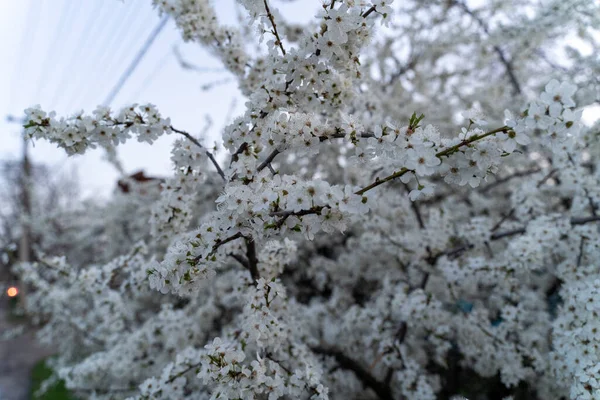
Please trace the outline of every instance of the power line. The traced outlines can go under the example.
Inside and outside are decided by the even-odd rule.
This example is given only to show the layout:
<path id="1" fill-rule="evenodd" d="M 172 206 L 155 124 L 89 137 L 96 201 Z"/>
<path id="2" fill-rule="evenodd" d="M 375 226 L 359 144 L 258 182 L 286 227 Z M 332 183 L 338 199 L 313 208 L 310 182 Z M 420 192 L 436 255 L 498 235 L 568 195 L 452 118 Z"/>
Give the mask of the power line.
<path id="1" fill-rule="evenodd" d="M 106 48 L 107 37 L 110 38 L 110 29 L 108 32 L 108 36 L 106 36 L 106 31 L 111 25 L 107 22 L 94 26 L 89 35 L 91 39 L 89 44 L 83 48 L 78 66 L 75 70 L 68 85 L 73 88 L 70 94 L 67 95 L 64 104 L 64 110 L 71 111 L 72 105 L 77 104 L 77 100 L 82 94 L 86 95 L 89 84 L 85 81 L 89 74 L 89 70 L 93 69 L 93 65 L 97 65 L 97 58 L 102 54 L 102 50 Z M 113 8 L 103 3 L 102 8 L 96 19 L 102 21 L 114 21 L 112 15 Z"/>
<path id="2" fill-rule="evenodd" d="M 66 25 L 67 18 L 70 16 L 73 5 L 77 3 L 71 1 L 67 1 L 63 7 L 59 23 L 52 41 L 50 46 L 48 46 L 43 64 L 42 65 L 42 70 L 38 79 L 37 86 L 37 90 L 35 96 L 36 99 L 40 98 L 41 91 L 44 84 L 48 76 L 49 66 L 50 61 L 52 52 L 57 48 L 58 40 L 67 24 Z"/>
<path id="3" fill-rule="evenodd" d="M 92 11 L 84 26 L 84 30 L 72 55 L 67 65 L 68 67 L 72 67 L 80 50 L 85 48 L 90 38 L 91 32 L 95 25 L 101 21 L 97 18 L 98 12 L 103 3 L 102 1 L 98 1 L 95 8 Z M 57 90 L 50 103 L 56 107 L 58 98 L 60 94 L 64 94 L 68 85 L 66 84 L 72 76 L 68 69 L 66 67 L 63 71 L 62 77 L 57 88 Z"/>
<path id="4" fill-rule="evenodd" d="M 83 19 L 84 8 L 80 2 L 74 2 L 70 0 L 66 0 L 76 5 L 71 20 L 70 29 L 63 32 L 57 44 L 57 47 L 52 57 L 53 61 L 60 60 L 65 60 L 68 55 L 69 46 L 66 45 L 71 37 L 74 41 L 77 36 L 82 36 L 74 34 L 75 24 L 74 26 L 73 21 L 79 21 Z M 47 92 L 47 96 L 42 97 L 45 99 L 56 98 L 59 92 L 63 89 L 59 86 L 54 87 L 54 84 L 57 84 L 60 76 L 64 73 L 64 62 L 53 62 L 48 70 L 48 74 L 52 78 L 47 82 L 52 83 L 53 91 L 50 91 L 50 85 L 44 85 L 42 95 Z M 56 104 L 48 103 L 48 106 L 55 108 Z"/>
<path id="5" fill-rule="evenodd" d="M 136 9 L 134 1 L 128 1 L 128 8 L 122 12 L 123 17 L 119 26 L 114 29 L 115 34 L 107 45 L 107 49 L 111 49 L 109 51 L 105 51 L 98 65 L 101 66 L 103 72 L 106 72 L 106 66 L 108 65 L 108 61 L 113 59 L 107 57 L 109 56 L 115 56 L 117 52 L 117 49 L 115 49 L 115 45 L 119 40 L 118 44 L 123 45 L 127 40 L 125 39 L 127 30 L 131 30 L 132 26 L 131 21 L 133 18 L 133 13 Z"/>
<path id="6" fill-rule="evenodd" d="M 131 18 L 134 22 L 138 22 L 138 25 L 135 30 L 131 29 L 127 36 L 128 37 L 122 36 L 116 48 L 112 49 L 111 53 L 113 56 L 104 68 L 104 75 L 101 75 L 99 81 L 103 81 L 107 78 L 111 78 L 110 73 L 115 69 L 119 69 L 124 64 L 124 60 L 129 60 L 130 50 L 132 48 L 137 48 L 139 43 L 138 38 L 146 37 L 148 25 L 148 15 L 146 15 L 142 18 L 139 14 L 135 16 Z M 133 23 L 129 23 L 128 28 L 134 28 Z M 146 9 L 146 14 L 148 14 L 149 9 Z M 154 12 L 152 12 L 152 16 L 155 16 Z M 109 73 L 108 76 L 105 74 Z"/>
<path id="7" fill-rule="evenodd" d="M 65 105 L 65 109 L 70 110 L 73 105 L 81 104 L 80 99 L 90 92 L 95 95 L 94 91 L 84 90 L 80 90 L 84 87 L 88 87 L 89 83 L 85 82 L 86 78 L 95 78 L 95 74 L 93 74 L 94 66 L 98 67 L 100 60 L 105 53 L 110 52 L 110 49 L 107 44 L 112 38 L 112 34 L 115 30 L 115 26 L 119 23 L 119 19 L 114 17 L 114 8 L 108 6 L 102 16 L 98 16 L 99 20 L 112 21 L 112 25 L 108 23 L 102 25 L 98 25 L 90 36 L 98 39 L 88 48 L 101 51 L 90 52 L 84 57 L 84 61 L 81 65 L 77 74 L 74 76 L 72 81 L 75 92 L 69 97 L 69 101 Z M 89 79 L 90 83 L 95 79 Z M 93 96 L 96 101 L 96 96 Z"/>
<path id="8" fill-rule="evenodd" d="M 164 56 L 160 58 L 153 68 L 151 72 L 146 76 L 142 82 L 138 87 L 133 93 L 134 93 L 130 98 L 134 99 L 130 102 L 135 102 L 139 97 L 147 88 L 151 82 L 156 76 L 164 67 L 172 54 L 172 49 L 169 49 L 164 55 Z"/>
<path id="9" fill-rule="evenodd" d="M 168 18 L 165 14 L 147 39 L 140 50 L 127 68 L 121 76 L 117 83 L 110 92 L 103 103 L 106 106 L 110 105 L 116 96 L 130 77 L 137 67 L 149 49 L 168 21 Z"/>
<path id="10" fill-rule="evenodd" d="M 19 60 L 17 64 L 15 64 L 15 69 L 13 73 L 13 78 L 11 81 L 11 85 L 9 95 L 9 106 L 19 103 L 15 101 L 15 96 L 17 88 L 17 75 L 22 74 L 27 52 L 31 49 L 32 40 L 35 36 L 36 30 L 39 24 L 39 15 L 40 9 L 36 4 L 36 0 L 30 0 L 27 15 L 27 19 L 23 25 L 24 27 L 21 39 L 19 56 Z M 37 17 L 35 22 L 33 16 Z M 33 28 L 29 27 L 33 26 Z"/>
<path id="11" fill-rule="evenodd" d="M 95 105 L 99 104 L 98 93 L 103 93 L 107 80 L 112 81 L 114 75 L 112 66 L 115 64 L 115 60 L 119 60 L 122 65 L 124 58 L 123 56 L 119 57 L 120 51 L 123 45 L 127 45 L 128 48 L 132 48 L 130 36 L 134 26 L 133 21 L 141 20 L 143 25 L 144 19 L 139 16 L 134 14 L 139 8 L 134 1 L 127 1 L 127 8 L 119 9 L 119 13 L 122 17 L 119 26 L 114 29 L 114 35 L 106 46 L 101 58 L 98 62 L 96 70 L 90 71 L 95 78 L 88 83 L 95 85 L 87 91 L 88 97 L 84 97 L 82 104 L 90 104 Z M 124 3 L 121 7 L 125 7 Z"/>

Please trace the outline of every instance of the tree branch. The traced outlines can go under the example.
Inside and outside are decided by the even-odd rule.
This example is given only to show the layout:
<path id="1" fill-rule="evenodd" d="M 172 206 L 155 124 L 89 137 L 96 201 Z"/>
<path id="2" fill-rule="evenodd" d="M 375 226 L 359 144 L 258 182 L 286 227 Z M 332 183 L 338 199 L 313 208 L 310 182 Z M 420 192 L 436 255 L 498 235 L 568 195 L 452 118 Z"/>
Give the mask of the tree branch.
<path id="1" fill-rule="evenodd" d="M 126 392 L 139 391 L 138 387 L 133 386 L 128 388 L 83 388 L 71 387 L 67 387 L 68 390 L 74 392 L 91 393 L 95 392 L 96 393 L 100 393 L 104 394 L 122 392 Z"/>
<path id="2" fill-rule="evenodd" d="M 499 179 L 487 185 L 479 190 L 480 193 L 485 193 L 491 190 L 496 187 L 501 185 L 515 178 L 523 177 L 534 174 L 541 171 L 541 168 L 536 168 L 532 169 L 523 171 L 519 171 L 505 177 Z"/>
<path id="3" fill-rule="evenodd" d="M 376 6 L 373 5 L 361 15 L 363 18 L 367 18 L 370 14 L 376 11 Z"/>
<path id="4" fill-rule="evenodd" d="M 280 151 L 276 149 L 269 154 L 269 156 L 257 167 L 257 171 L 259 171 L 259 172 L 270 164 L 277 155 L 280 154 Z"/>
<path id="5" fill-rule="evenodd" d="M 248 146 L 248 142 L 244 142 L 232 155 L 231 157 L 230 166 L 235 162 L 238 161 L 239 157 L 240 154 L 247 150 Z"/>
<path id="6" fill-rule="evenodd" d="M 237 254 L 231 253 L 228 255 L 230 256 L 240 263 L 243 267 L 249 270 L 250 270 L 250 267 L 248 261 L 242 256 Z"/>
<path id="7" fill-rule="evenodd" d="M 507 59 L 502 49 L 498 45 L 494 45 L 493 48 L 501 62 L 504 66 L 509 79 L 513 88 L 513 94 L 516 95 L 521 94 L 522 90 L 514 72 L 514 68 L 511 61 Z M 486 34 L 489 38 L 491 36 L 488 28 L 484 21 L 475 14 L 464 2 L 460 1 L 456 1 L 455 4 L 457 4 L 470 16 L 474 19 Z"/>
<path id="8" fill-rule="evenodd" d="M 288 217 L 293 216 L 297 216 L 299 217 L 307 215 L 315 214 L 319 214 L 323 210 L 324 206 L 317 206 L 307 210 L 293 211 L 287 210 L 269 213 L 270 216 L 280 216 L 282 217 L 272 228 L 280 229 L 283 224 Z"/>
<path id="9" fill-rule="evenodd" d="M 459 254 L 464 251 L 471 249 L 475 246 L 471 244 L 466 244 L 449 250 L 443 251 L 435 255 L 430 258 L 432 260 L 436 260 L 440 257 L 445 256 L 451 256 Z M 492 234 L 489 241 L 493 241 L 512 236 L 522 234 L 526 232 L 526 228 L 517 228 L 511 230 Z M 570 221 L 571 225 L 581 225 L 586 224 L 592 222 L 596 222 L 600 221 L 600 216 L 596 215 L 592 215 L 594 216 L 573 218 Z"/>
<path id="10" fill-rule="evenodd" d="M 435 157 L 441 158 L 445 156 L 449 156 L 459 150 L 461 147 L 466 146 L 476 141 L 500 132 L 505 132 L 510 129 L 506 126 L 478 135 L 474 135 L 464 140 L 456 145 L 452 146 L 437 153 Z M 402 169 L 382 179 L 376 178 L 376 181 L 356 192 L 357 195 L 361 195 L 374 188 L 382 184 L 400 177 L 407 173 L 413 171 L 403 167 Z"/>
<path id="11" fill-rule="evenodd" d="M 266 12 L 269 19 L 273 28 L 273 34 L 275 35 L 276 39 L 276 44 L 279 45 L 281 51 L 284 56 L 286 55 L 286 52 L 282 44 L 282 42 L 278 33 L 276 24 L 274 20 L 274 18 L 270 10 L 267 0 L 263 0 Z"/>
<path id="12" fill-rule="evenodd" d="M 258 259 L 257 259 L 255 243 L 251 238 L 245 237 L 246 249 L 246 254 L 248 262 L 248 268 L 250 272 L 253 281 L 256 282 L 260 279 L 260 274 L 258 268 Z"/>
<path id="13" fill-rule="evenodd" d="M 184 131 L 176 129 L 172 126 L 169 126 L 171 130 L 184 136 L 193 143 L 199 147 L 205 149 L 205 153 L 209 158 L 212 163 L 215 167 L 218 173 L 225 182 L 226 180 L 225 175 L 212 153 L 211 153 L 202 146 L 195 138 L 188 133 Z"/>
<path id="14" fill-rule="evenodd" d="M 245 237 L 241 232 L 237 232 L 237 233 L 222 240 L 217 240 L 213 246 L 210 253 L 209 252 L 209 257 L 215 254 L 218 249 L 223 245 L 230 242 L 240 238 Z M 199 256 L 194 259 L 194 262 L 198 263 L 197 262 L 203 257 Z"/>
<path id="15" fill-rule="evenodd" d="M 381 400 L 393 400 L 394 398 L 390 387 L 379 381 L 374 377 L 356 361 L 347 356 L 338 350 L 324 347 L 312 347 L 311 349 L 314 353 L 332 357 L 334 358 L 341 368 L 352 371 L 364 386 L 373 390 Z"/>

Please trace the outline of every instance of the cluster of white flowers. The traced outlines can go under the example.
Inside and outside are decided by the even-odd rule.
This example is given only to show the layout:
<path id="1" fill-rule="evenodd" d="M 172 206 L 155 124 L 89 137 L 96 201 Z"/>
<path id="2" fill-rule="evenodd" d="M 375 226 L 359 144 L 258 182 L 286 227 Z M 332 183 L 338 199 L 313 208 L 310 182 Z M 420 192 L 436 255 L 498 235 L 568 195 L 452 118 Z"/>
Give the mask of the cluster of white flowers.
<path id="1" fill-rule="evenodd" d="M 62 118 L 57 120 L 54 112 L 46 113 L 38 105 L 25 110 L 25 133 L 28 137 L 37 139 L 43 138 L 52 142 L 63 148 L 70 154 L 83 154 L 89 148 L 100 146 L 111 147 L 124 142 L 133 135 L 137 136 L 138 141 L 152 143 L 161 135 L 171 133 L 170 120 L 162 118 L 156 107 L 150 104 L 140 106 L 134 104 L 121 110 L 118 114 L 114 115 L 109 108 L 100 106 L 91 115 L 77 114 L 67 119 Z"/>
<path id="2" fill-rule="evenodd" d="M 202 195 L 199 188 L 206 180 L 206 176 L 203 172 L 206 166 L 207 159 L 201 146 L 188 139 L 179 139 L 174 142 L 171 157 L 175 171 L 175 176 L 161 185 L 161 195 L 160 200 L 154 204 L 150 222 L 152 229 L 152 236 L 161 237 L 167 240 L 175 235 L 185 232 L 193 218 L 192 210 L 195 199 Z"/>
<path id="3" fill-rule="evenodd" d="M 248 57 L 245 52 L 239 33 L 234 29 L 223 26 L 218 23 L 217 17 L 213 6 L 209 0 L 153 0 L 154 5 L 163 13 L 167 14 L 174 19 L 183 36 L 184 40 L 195 41 L 206 46 L 214 52 L 228 69 L 235 74 L 243 74 Z"/>
<path id="4" fill-rule="evenodd" d="M 516 143 L 524 145 L 531 142 L 527 134 L 537 130 L 542 132 L 543 138 L 542 143 L 551 148 L 556 154 L 565 153 L 570 150 L 574 142 L 569 140 L 578 136 L 581 128 L 580 122 L 582 110 L 574 111 L 575 104 L 572 98 L 576 91 L 577 87 L 566 82 L 560 83 L 554 79 L 545 86 L 545 90 L 537 101 L 531 102 L 521 118 L 514 118 L 510 111 L 505 111 L 506 124 L 513 129 L 514 134 L 510 133 L 507 141 L 508 147 L 514 150 Z"/>
<path id="5" fill-rule="evenodd" d="M 597 275 L 588 277 L 586 281 L 575 282 L 564 288 L 565 303 L 563 307 L 570 311 L 561 315 L 554 323 L 555 329 L 553 361 L 556 376 L 566 385 L 571 385 L 570 397 L 574 399 L 594 399 L 600 396 L 600 366 L 597 361 L 600 357 L 600 326 L 598 326 L 600 307 L 599 297 L 600 293 L 600 280 Z"/>
<path id="6" fill-rule="evenodd" d="M 431 400 L 461 393 L 473 398 L 592 399 L 600 396 L 597 322 L 600 183 L 597 128 L 586 128 L 580 120 L 586 101 L 569 81 L 588 82 L 587 70 L 558 69 L 543 81 L 531 46 L 553 46 L 566 23 L 542 24 L 545 38 L 520 39 L 504 32 L 503 20 L 522 21 L 512 31 L 527 31 L 527 19 L 547 20 L 546 5 L 528 2 L 534 17 L 491 0 L 488 8 L 471 10 L 466 3 L 376 0 L 327 0 L 304 30 L 292 30 L 274 1 L 240 1 L 266 50 L 258 55 L 246 51 L 244 34 L 220 24 L 209 0 L 154 0 L 159 11 L 173 17 L 184 38 L 207 46 L 236 78 L 247 100 L 245 112 L 223 129 L 223 146 L 229 153 L 222 163 L 193 136 L 173 126 L 151 105 L 127 107 L 116 113 L 105 108 L 64 119 L 35 107 L 26 111 L 25 132 L 31 138 L 49 140 L 74 155 L 99 145 L 111 149 L 133 136 L 151 144 L 165 132 L 183 135 L 172 148 L 173 176 L 156 183 L 152 192 L 136 188 L 85 218 L 87 245 L 68 249 L 68 258 L 56 258 L 47 244 L 35 263 L 16 266 L 30 290 L 24 307 L 41 327 L 40 338 L 60 351 L 52 368 L 77 396 L 99 399 L 386 399 Z M 543 93 L 514 115 L 528 92 Z M 105 219 L 113 225 L 98 238 L 97 229 Z M 571 22 L 585 19 L 562 9 L 561 14 Z M 378 37 L 374 30 L 378 22 L 387 26 Z M 405 40 L 409 55 L 395 47 Z M 111 235 L 122 224 L 124 233 Z M 397 8 L 403 17 L 391 18 Z"/>

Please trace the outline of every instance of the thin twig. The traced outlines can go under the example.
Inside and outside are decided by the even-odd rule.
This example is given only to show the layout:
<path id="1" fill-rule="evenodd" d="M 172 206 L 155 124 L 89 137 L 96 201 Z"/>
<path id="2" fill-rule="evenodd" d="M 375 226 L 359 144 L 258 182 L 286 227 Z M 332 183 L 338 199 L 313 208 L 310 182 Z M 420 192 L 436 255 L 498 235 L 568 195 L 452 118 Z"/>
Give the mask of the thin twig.
<path id="1" fill-rule="evenodd" d="M 505 177 L 498 179 L 484 187 L 479 190 L 480 193 L 485 193 L 492 189 L 505 183 L 515 178 L 523 177 L 534 174 L 542 170 L 539 168 L 532 169 L 523 171 L 519 171 Z"/>
<path id="2" fill-rule="evenodd" d="M 476 141 L 500 132 L 505 132 L 509 129 L 507 125 L 479 135 L 474 135 L 455 145 L 441 151 L 436 154 L 436 157 L 440 158 L 448 156 L 458 151 L 461 147 L 466 146 Z M 393 180 L 402 176 L 409 172 L 414 172 L 406 168 L 402 168 L 402 169 L 382 179 L 376 177 L 376 181 L 369 185 L 359 190 L 354 194 L 361 195 L 372 189 L 389 181 Z"/>
<path id="3" fill-rule="evenodd" d="M 466 244 L 449 250 L 443 251 L 435 255 L 431 259 L 436 261 L 439 257 L 446 256 L 452 256 L 457 255 L 467 250 L 471 249 L 475 247 L 473 244 Z M 527 228 L 517 228 L 511 230 L 492 234 L 489 241 L 495 241 L 500 239 L 525 233 Z M 570 221 L 571 225 L 581 225 L 586 224 L 592 222 L 596 222 L 600 221 L 600 216 L 596 215 L 592 215 L 594 216 L 573 218 Z"/>
<path id="4" fill-rule="evenodd" d="M 583 259 L 584 251 L 584 245 L 586 238 L 587 237 L 583 236 L 581 238 L 579 249 L 579 253 L 577 259 L 577 267 L 580 267 Z"/>
<path id="5" fill-rule="evenodd" d="M 418 203 L 416 201 L 412 201 L 411 203 L 411 207 L 417 219 L 419 226 L 421 229 L 425 229 L 425 225 L 422 217 Z"/>
<path id="6" fill-rule="evenodd" d="M 202 362 L 198 362 L 200 363 L 193 364 L 184 370 L 176 374 L 166 381 L 166 383 L 171 383 L 175 381 L 178 378 L 182 376 L 193 369 L 196 368 L 200 367 L 202 364 Z"/>
<path id="7" fill-rule="evenodd" d="M 230 166 L 239 159 L 239 155 L 248 149 L 248 144 L 249 143 L 245 142 L 240 145 L 240 147 L 235 151 L 237 152 L 233 153 L 231 157 Z"/>
<path id="8" fill-rule="evenodd" d="M 407 173 L 413 171 L 406 168 L 402 168 L 402 169 L 382 179 L 378 178 L 376 178 L 375 182 L 367 186 L 356 192 L 354 194 L 361 195 L 372 189 L 389 181 L 393 180 L 402 176 Z"/>
<path id="9" fill-rule="evenodd" d="M 250 272 L 253 282 L 257 282 L 260 278 L 260 274 L 258 268 L 258 259 L 256 254 L 256 250 L 255 243 L 251 238 L 245 237 L 246 249 L 246 254 L 248 262 L 248 268 Z"/>
<path id="10" fill-rule="evenodd" d="M 537 183 L 536 188 L 539 188 L 559 170 L 557 169 L 553 169 Z"/>
<path id="11" fill-rule="evenodd" d="M 281 216 L 280 220 L 270 227 L 278 229 L 281 228 L 288 217 L 293 216 L 301 217 L 302 216 L 321 213 L 324 207 L 322 206 L 316 206 L 306 210 L 294 211 L 286 210 L 282 211 L 272 212 L 268 215 L 273 216 Z"/>
<path id="12" fill-rule="evenodd" d="M 217 240 L 213 246 L 210 253 L 209 253 L 208 257 L 214 255 L 219 248 L 220 247 L 225 244 L 240 238 L 245 237 L 241 232 L 237 232 L 237 233 L 222 240 Z M 201 256 L 197 256 L 194 260 L 196 263 L 202 258 Z"/>
<path id="13" fill-rule="evenodd" d="M 511 61 L 507 59 L 507 58 L 502 49 L 498 45 L 494 45 L 493 48 L 501 62 L 505 67 L 506 72 L 513 88 L 513 94 L 517 95 L 521 94 L 522 90 L 514 72 L 514 67 Z M 460 1 L 456 1 L 455 3 L 474 19 L 486 34 L 489 38 L 491 35 L 488 28 L 484 21 L 475 14 L 464 2 Z"/>
<path id="14" fill-rule="evenodd" d="M 513 216 L 516 210 L 517 209 L 513 208 L 509 211 L 510 212 L 506 214 L 491 228 L 491 232 L 493 232 L 499 229 L 504 222 Z"/>
<path id="15" fill-rule="evenodd" d="M 369 15 L 375 11 L 376 11 L 376 6 L 373 5 L 366 11 L 361 15 L 363 18 L 367 18 Z"/>
<path id="16" fill-rule="evenodd" d="M 278 44 L 283 55 L 285 56 L 286 52 L 282 44 L 282 42 L 278 33 L 275 21 L 273 16 L 270 10 L 267 0 L 263 0 L 266 12 L 269 19 L 273 28 L 273 34 L 275 35 L 276 39 L 276 44 Z"/>
<path id="17" fill-rule="evenodd" d="M 322 347 L 312 347 L 311 349 L 314 353 L 329 356 L 334 358 L 340 366 L 341 368 L 352 371 L 365 387 L 372 389 L 381 400 L 390 400 L 394 399 L 391 388 L 378 380 L 374 377 L 356 361 L 347 356 L 340 351 L 335 349 Z"/>
<path id="18" fill-rule="evenodd" d="M 279 150 L 275 149 L 269 155 L 257 168 L 257 171 L 261 172 L 260 171 L 269 165 L 280 152 Z"/>
<path id="19" fill-rule="evenodd" d="M 225 182 L 227 180 L 223 171 L 216 160 L 213 154 L 211 153 L 202 146 L 198 140 L 197 140 L 187 132 L 181 130 L 175 129 L 172 125 L 170 128 L 171 130 L 184 136 L 193 143 L 199 147 L 205 149 L 205 152 L 208 157 L 215 167 L 218 173 Z"/>
<path id="20" fill-rule="evenodd" d="M 243 267 L 249 270 L 250 270 L 250 267 L 248 261 L 242 256 L 237 254 L 231 253 L 228 255 L 230 256 L 240 263 Z"/>

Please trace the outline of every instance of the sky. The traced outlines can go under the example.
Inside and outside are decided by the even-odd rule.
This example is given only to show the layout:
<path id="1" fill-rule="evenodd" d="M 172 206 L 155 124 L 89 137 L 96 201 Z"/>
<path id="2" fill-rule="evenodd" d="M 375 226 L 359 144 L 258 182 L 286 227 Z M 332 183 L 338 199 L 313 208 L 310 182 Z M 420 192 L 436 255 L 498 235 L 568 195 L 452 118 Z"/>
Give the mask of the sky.
<path id="1" fill-rule="evenodd" d="M 161 19 L 149 0 L 1 0 L 0 5 L 0 73 L 0 159 L 15 159 L 23 153 L 20 124 L 7 121 L 8 116 L 22 117 L 25 108 L 38 103 L 46 110 L 55 110 L 58 115 L 68 115 L 82 109 L 89 112 L 103 102 Z M 212 127 L 203 143 L 211 145 L 217 140 L 229 116 L 242 114 L 245 101 L 240 95 L 233 80 L 216 86 L 211 90 L 203 90 L 202 86 L 217 81 L 226 81 L 232 76 L 224 71 L 219 61 L 198 45 L 183 42 L 173 22 L 169 21 L 111 105 L 115 109 L 131 103 L 154 103 L 165 117 L 170 117 L 174 127 L 198 135 L 205 127 L 207 114 L 212 120 Z M 49 164 L 59 173 L 77 169 L 84 197 L 97 196 L 105 198 L 113 191 L 119 175 L 115 168 L 104 160 L 102 150 L 94 150 L 82 156 L 68 157 L 54 145 L 39 141 L 29 145 L 32 161 Z M 143 169 L 148 175 L 165 176 L 170 173 L 170 144 L 176 137 L 169 134 L 151 146 L 133 140 L 118 147 L 118 154 L 128 174 Z M 320 0 L 305 0 L 315 4 L 307 8 L 305 2 L 275 2 L 281 12 L 297 21 L 309 19 L 320 4 Z M 235 24 L 236 12 L 233 0 L 214 1 L 221 22 Z M 202 73 L 183 69 L 173 53 L 175 45 L 187 62 L 212 71 Z"/>

